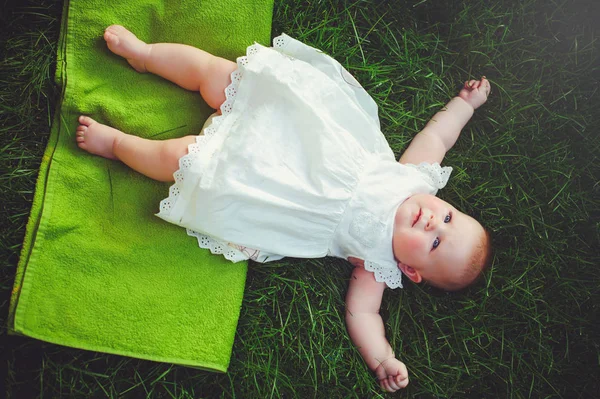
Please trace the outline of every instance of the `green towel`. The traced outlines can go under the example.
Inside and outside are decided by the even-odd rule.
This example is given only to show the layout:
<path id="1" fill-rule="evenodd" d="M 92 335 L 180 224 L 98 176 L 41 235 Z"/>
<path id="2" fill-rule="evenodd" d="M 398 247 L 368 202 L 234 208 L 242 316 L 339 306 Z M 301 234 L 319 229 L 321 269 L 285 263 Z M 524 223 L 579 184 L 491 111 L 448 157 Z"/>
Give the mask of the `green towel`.
<path id="1" fill-rule="evenodd" d="M 72 0 L 65 3 L 58 54 L 57 79 L 63 91 L 39 174 L 35 196 L 14 287 L 9 321 L 11 332 L 66 346 L 223 371 L 227 370 L 243 294 L 247 265 L 243 263 L 234 264 L 199 247 L 195 239 L 186 235 L 185 229 L 169 224 L 154 216 L 161 199 L 168 196 L 169 184 L 154 182 L 119 163 L 88 154 L 77 147 L 74 136 L 79 114 L 84 114 L 126 132 L 148 138 L 163 139 L 199 133 L 207 116 L 212 112 L 197 93 L 187 91 L 157 76 L 135 72 L 124 59 L 111 53 L 102 38 L 105 27 L 114 24 L 124 25 L 146 42 L 175 42 L 189 44 L 229 59 L 244 55 L 246 47 L 256 41 L 269 44 L 273 0 L 207 0 L 199 1 L 165 0 Z"/>

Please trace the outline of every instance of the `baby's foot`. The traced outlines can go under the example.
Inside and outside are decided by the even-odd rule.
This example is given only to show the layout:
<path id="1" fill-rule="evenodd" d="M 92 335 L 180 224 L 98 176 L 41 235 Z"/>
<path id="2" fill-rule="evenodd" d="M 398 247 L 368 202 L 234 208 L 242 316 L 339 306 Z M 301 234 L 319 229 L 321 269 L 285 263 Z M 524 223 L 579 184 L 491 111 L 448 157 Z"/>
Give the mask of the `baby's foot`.
<path id="1" fill-rule="evenodd" d="M 143 73 L 147 71 L 145 64 L 145 57 L 149 54 L 150 46 L 137 38 L 135 35 L 124 27 L 119 25 L 112 25 L 105 29 L 104 37 L 108 47 L 112 52 L 125 58 L 136 71 Z"/>
<path id="2" fill-rule="evenodd" d="M 125 133 L 97 122 L 91 118 L 86 116 L 80 116 L 78 120 L 81 123 L 76 130 L 76 140 L 80 148 L 90 153 L 110 159 L 117 159 L 113 151 L 113 147 L 116 139 Z"/>

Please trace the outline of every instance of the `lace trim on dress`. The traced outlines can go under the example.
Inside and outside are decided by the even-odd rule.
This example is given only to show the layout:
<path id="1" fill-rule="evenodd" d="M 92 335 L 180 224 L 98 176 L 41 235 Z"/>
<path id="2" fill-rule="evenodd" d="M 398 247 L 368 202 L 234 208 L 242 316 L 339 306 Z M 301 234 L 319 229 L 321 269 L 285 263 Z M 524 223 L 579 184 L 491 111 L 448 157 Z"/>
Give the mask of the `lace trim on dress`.
<path id="1" fill-rule="evenodd" d="M 365 270 L 372 272 L 377 282 L 384 282 L 388 287 L 392 289 L 399 288 L 403 288 L 402 281 L 402 273 L 398 267 L 390 268 L 381 266 L 373 262 L 365 260 L 364 265 Z"/>
<path id="2" fill-rule="evenodd" d="M 191 236 L 196 237 L 200 248 L 204 248 L 210 250 L 212 254 L 223 255 L 227 259 L 235 263 L 240 261 L 249 259 L 250 257 L 232 246 L 228 244 L 211 237 L 189 229 L 186 229 L 188 235 Z"/>
<path id="3" fill-rule="evenodd" d="M 233 106 L 243 74 L 244 67 L 248 64 L 249 60 L 257 53 L 261 45 L 256 43 L 247 47 L 246 56 L 238 57 L 236 61 L 238 68 L 231 75 L 231 83 L 225 90 L 226 99 L 220 107 L 221 115 L 214 116 L 210 125 L 204 129 L 204 134 L 195 137 L 195 143 L 188 145 L 188 153 L 179 159 L 179 169 L 173 174 L 175 182 L 169 189 L 169 196 L 160 202 L 159 211 L 159 215 L 168 215 L 171 211 L 181 192 L 183 186 L 184 174 L 192 165 L 194 159 L 200 151 L 201 148 L 214 136 L 224 119 L 232 112 Z M 251 258 L 251 257 L 221 241 L 206 235 L 187 229 L 188 235 L 196 237 L 200 247 L 210 249 L 213 254 L 221 254 L 226 258 L 235 262 Z M 273 39 L 273 48 L 281 48 L 285 47 L 290 38 L 287 35 L 283 34 Z"/>
<path id="4" fill-rule="evenodd" d="M 415 169 L 422 173 L 426 179 L 428 183 L 437 189 L 442 189 L 447 183 L 449 178 L 452 171 L 452 167 L 441 167 L 439 163 L 435 163 L 431 164 L 429 163 L 423 162 L 417 165 L 413 164 L 407 164 L 405 165 Z"/>

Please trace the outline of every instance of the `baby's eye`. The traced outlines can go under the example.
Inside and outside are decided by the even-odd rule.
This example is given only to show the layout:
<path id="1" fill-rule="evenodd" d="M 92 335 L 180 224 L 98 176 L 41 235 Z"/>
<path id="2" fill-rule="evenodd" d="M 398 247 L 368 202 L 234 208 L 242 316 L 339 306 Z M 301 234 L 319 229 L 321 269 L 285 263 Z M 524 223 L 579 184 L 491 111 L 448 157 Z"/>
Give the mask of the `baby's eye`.
<path id="1" fill-rule="evenodd" d="M 448 223 L 450 222 L 452 218 L 452 214 L 450 212 L 444 219 L 444 223 Z"/>
<path id="2" fill-rule="evenodd" d="M 434 249 L 438 247 L 440 243 L 440 241 L 439 237 L 436 237 L 433 243 L 432 249 Z"/>

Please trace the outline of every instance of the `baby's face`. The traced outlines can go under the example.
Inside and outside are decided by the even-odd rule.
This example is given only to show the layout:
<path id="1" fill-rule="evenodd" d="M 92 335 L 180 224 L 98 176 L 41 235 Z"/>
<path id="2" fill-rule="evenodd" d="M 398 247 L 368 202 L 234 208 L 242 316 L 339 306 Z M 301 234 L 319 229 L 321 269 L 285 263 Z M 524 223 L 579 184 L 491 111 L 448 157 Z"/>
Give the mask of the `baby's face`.
<path id="1" fill-rule="evenodd" d="M 404 273 L 413 281 L 419 282 L 423 279 L 432 283 L 457 282 L 467 266 L 475 249 L 479 244 L 484 233 L 483 227 L 473 218 L 461 212 L 446 202 L 432 195 L 426 194 L 417 194 L 409 198 L 400 205 L 396 213 L 395 220 L 393 242 L 393 249 L 394 255 Z"/>

